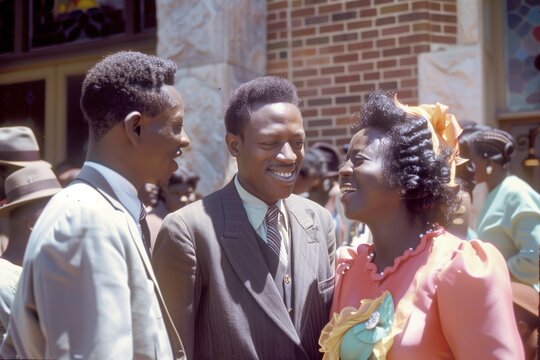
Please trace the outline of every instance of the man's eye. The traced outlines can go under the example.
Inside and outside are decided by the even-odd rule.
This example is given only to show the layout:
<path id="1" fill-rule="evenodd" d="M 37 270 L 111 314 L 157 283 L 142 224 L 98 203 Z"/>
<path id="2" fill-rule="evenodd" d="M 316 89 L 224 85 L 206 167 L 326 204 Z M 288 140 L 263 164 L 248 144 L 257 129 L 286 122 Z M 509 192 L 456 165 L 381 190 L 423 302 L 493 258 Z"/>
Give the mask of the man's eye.
<path id="1" fill-rule="evenodd" d="M 172 129 L 174 134 L 178 134 L 181 133 L 183 128 L 183 124 L 177 124 L 173 125 Z"/>
<path id="2" fill-rule="evenodd" d="M 291 143 L 292 147 L 299 149 L 301 149 L 304 145 L 304 141 L 295 141 Z"/>

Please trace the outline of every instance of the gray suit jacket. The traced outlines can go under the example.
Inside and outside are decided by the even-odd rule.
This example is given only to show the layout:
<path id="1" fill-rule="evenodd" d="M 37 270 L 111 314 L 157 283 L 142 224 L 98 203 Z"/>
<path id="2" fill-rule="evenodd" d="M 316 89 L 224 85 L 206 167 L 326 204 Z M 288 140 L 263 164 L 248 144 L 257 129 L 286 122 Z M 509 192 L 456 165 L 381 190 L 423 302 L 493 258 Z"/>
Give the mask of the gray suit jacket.
<path id="1" fill-rule="evenodd" d="M 138 226 L 128 212 L 116 199 L 106 180 L 93 168 L 84 166 L 77 181 L 53 197 L 35 225 L 26 251 L 21 278 L 15 297 L 8 331 L 14 342 L 18 355 L 24 358 L 117 359 L 169 359 L 173 357 L 168 335 L 159 300 L 160 295 L 149 260 L 142 243 Z"/>
<path id="2" fill-rule="evenodd" d="M 166 217 L 157 239 L 153 257 L 154 269 L 172 318 L 182 338 L 188 357 L 195 359 L 313 359 L 322 357 L 317 348 L 321 328 L 326 324 L 333 292 L 335 239 L 333 222 L 329 212 L 313 202 L 294 195 L 284 201 L 289 217 L 291 240 L 293 300 L 293 312 L 291 317 L 269 272 L 259 245 L 256 233 L 250 224 L 234 183 L 230 182 L 226 187 Z"/>

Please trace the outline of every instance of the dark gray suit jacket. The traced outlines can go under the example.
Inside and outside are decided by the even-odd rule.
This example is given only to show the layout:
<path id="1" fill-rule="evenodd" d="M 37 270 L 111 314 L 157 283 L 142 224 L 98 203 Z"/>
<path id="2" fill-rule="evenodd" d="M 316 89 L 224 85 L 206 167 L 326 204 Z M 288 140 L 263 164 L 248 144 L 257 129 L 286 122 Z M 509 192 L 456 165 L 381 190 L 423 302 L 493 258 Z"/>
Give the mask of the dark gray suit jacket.
<path id="1" fill-rule="evenodd" d="M 318 348 L 318 339 L 322 328 L 326 324 L 333 293 L 335 238 L 333 221 L 329 212 L 312 201 L 293 195 L 285 200 L 290 225 L 293 297 L 293 317 L 289 314 L 263 257 L 255 230 L 251 226 L 232 180 L 226 187 L 166 217 L 158 235 L 153 257 L 153 265 L 168 308 L 182 339 L 188 358 L 193 359 L 312 359 L 321 358 Z"/>

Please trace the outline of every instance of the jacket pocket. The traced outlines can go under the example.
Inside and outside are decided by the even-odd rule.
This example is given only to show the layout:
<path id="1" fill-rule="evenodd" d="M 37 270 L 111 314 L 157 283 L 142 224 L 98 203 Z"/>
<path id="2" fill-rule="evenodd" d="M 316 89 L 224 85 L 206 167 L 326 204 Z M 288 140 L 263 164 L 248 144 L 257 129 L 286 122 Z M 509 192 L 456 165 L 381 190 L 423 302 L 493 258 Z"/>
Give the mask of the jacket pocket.
<path id="1" fill-rule="evenodd" d="M 325 293 L 325 292 L 333 290 L 334 287 L 335 275 L 332 275 L 331 277 L 325 280 L 321 281 L 318 282 L 318 289 L 320 293 Z"/>

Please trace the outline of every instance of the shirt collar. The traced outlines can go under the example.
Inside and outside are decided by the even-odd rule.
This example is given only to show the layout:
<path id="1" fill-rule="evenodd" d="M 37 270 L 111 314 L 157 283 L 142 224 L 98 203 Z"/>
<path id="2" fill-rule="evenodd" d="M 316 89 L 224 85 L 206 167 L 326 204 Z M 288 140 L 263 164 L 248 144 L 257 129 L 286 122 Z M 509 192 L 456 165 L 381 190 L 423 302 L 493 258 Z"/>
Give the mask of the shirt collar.
<path id="1" fill-rule="evenodd" d="M 90 161 L 86 161 L 83 166 L 90 166 L 102 174 L 107 181 L 117 197 L 119 201 L 127 210 L 138 224 L 141 210 L 141 202 L 138 197 L 137 189 L 124 177 L 115 171 L 101 164 Z"/>
<path id="2" fill-rule="evenodd" d="M 238 179 L 237 174 L 234 179 L 234 183 L 242 202 L 247 214 L 250 224 L 256 229 L 260 227 L 264 221 L 269 207 L 266 203 L 249 192 L 241 185 Z M 285 214 L 284 202 L 280 199 L 275 204 L 278 208 L 280 210 L 281 214 Z"/>

